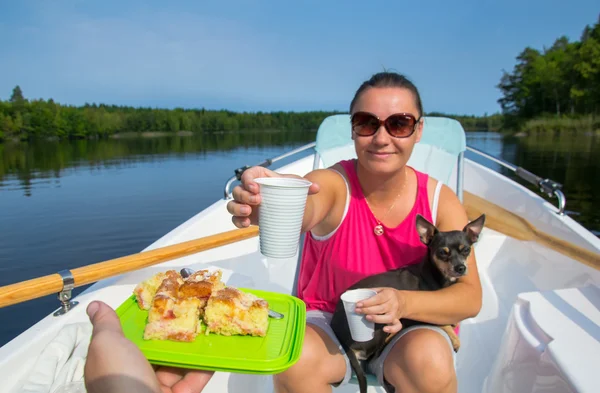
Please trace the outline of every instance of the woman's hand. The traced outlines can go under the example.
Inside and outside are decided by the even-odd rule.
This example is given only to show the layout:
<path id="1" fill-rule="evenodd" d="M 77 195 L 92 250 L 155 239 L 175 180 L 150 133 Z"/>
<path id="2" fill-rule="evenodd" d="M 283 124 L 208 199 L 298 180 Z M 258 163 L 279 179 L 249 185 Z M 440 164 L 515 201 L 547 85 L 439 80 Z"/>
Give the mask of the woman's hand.
<path id="1" fill-rule="evenodd" d="M 233 200 L 227 203 L 227 211 L 233 216 L 232 221 L 236 227 L 242 228 L 258 224 L 258 218 L 256 206 L 260 205 L 260 199 L 259 186 L 253 179 L 264 177 L 278 177 L 301 178 L 300 176 L 289 174 L 281 174 L 260 166 L 254 166 L 244 171 L 241 177 L 241 184 L 235 187 L 232 191 Z M 314 182 L 310 187 L 308 193 L 310 195 L 318 192 L 319 186 Z"/>
<path id="2" fill-rule="evenodd" d="M 406 303 L 402 293 L 394 288 L 369 288 L 375 290 L 377 294 L 368 299 L 358 302 L 355 311 L 366 315 L 367 320 L 371 321 L 378 324 L 385 324 L 384 332 L 394 334 L 400 331 L 402 327 L 400 320 L 403 317 Z"/>

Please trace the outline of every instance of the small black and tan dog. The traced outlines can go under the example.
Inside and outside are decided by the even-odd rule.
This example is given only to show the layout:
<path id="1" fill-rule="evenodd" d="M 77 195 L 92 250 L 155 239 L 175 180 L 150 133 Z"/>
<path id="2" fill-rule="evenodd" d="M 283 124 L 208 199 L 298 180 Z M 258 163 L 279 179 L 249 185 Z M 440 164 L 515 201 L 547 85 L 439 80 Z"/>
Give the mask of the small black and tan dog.
<path id="1" fill-rule="evenodd" d="M 368 277 L 352 285 L 349 289 L 385 287 L 389 287 L 399 290 L 422 290 L 431 291 L 440 289 L 455 283 L 458 278 L 467 274 L 467 259 L 471 252 L 471 246 L 477 241 L 485 223 L 485 214 L 465 226 L 462 231 L 458 230 L 441 232 L 421 215 L 417 215 L 416 222 L 416 228 L 423 243 L 428 246 L 428 256 L 420 263 Z M 375 324 L 374 338 L 365 342 L 357 342 L 352 339 L 342 301 L 340 300 L 332 317 L 331 326 L 348 356 L 352 367 L 357 377 L 361 393 L 365 393 L 367 388 L 365 372 L 358 361 L 367 361 L 373 357 L 379 355 L 393 335 L 383 331 L 384 324 Z M 454 326 L 439 326 L 447 333 L 451 340 L 455 351 L 459 348 L 460 342 L 454 331 Z M 405 319 L 401 319 L 403 329 L 421 322 Z"/>

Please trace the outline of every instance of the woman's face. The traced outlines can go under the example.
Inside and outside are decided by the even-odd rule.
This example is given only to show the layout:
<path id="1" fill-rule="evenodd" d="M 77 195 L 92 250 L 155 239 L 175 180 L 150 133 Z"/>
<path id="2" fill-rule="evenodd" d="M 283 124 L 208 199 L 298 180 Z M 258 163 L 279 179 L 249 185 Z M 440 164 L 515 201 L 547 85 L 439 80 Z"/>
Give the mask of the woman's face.
<path id="1" fill-rule="evenodd" d="M 352 137 L 355 143 L 355 147 L 359 163 L 369 172 L 376 174 L 390 174 L 401 170 L 406 164 L 410 157 L 415 143 L 420 140 L 422 133 L 422 120 L 417 123 L 415 132 L 407 138 L 394 138 L 386 130 L 384 126 L 380 126 L 376 133 L 371 136 L 358 136 L 353 132 Z M 398 113 L 411 113 L 417 120 L 421 116 L 415 103 L 415 98 L 410 90 L 404 88 L 386 87 L 384 88 L 369 88 L 362 92 L 354 106 L 353 113 L 361 111 L 372 113 L 380 119 L 385 120 L 391 115 Z"/>

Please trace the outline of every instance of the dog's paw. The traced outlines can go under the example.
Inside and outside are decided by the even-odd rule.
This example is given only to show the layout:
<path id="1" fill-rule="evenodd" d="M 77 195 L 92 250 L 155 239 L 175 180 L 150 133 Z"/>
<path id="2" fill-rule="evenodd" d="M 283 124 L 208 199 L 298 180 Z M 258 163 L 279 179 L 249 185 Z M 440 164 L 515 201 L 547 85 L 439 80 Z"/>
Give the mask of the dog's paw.
<path id="1" fill-rule="evenodd" d="M 440 326 L 440 327 L 448 336 L 455 352 L 459 352 L 458 351 L 460 347 L 460 340 L 456 334 L 454 330 L 454 326 L 452 325 L 443 325 L 445 326 Z"/>

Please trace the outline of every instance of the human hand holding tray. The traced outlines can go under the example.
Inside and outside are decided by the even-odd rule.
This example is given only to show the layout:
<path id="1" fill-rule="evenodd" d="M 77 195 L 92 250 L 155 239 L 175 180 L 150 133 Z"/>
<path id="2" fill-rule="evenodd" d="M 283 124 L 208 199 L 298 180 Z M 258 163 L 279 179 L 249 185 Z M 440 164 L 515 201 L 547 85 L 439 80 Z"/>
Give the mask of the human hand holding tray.
<path id="1" fill-rule="evenodd" d="M 182 342 L 167 340 L 144 340 L 144 330 L 148 321 L 148 311 L 139 307 L 134 294 L 115 310 L 121 321 L 125 336 L 135 344 L 152 364 L 194 369 L 257 374 L 272 374 L 282 372 L 299 360 L 303 342 L 306 318 L 305 304 L 299 299 L 290 295 L 245 288 L 237 288 L 244 292 L 252 294 L 267 301 L 269 308 L 285 315 L 282 319 L 268 318 L 267 334 L 263 337 L 240 335 L 229 336 L 212 333 L 199 333 L 192 342 Z"/>

